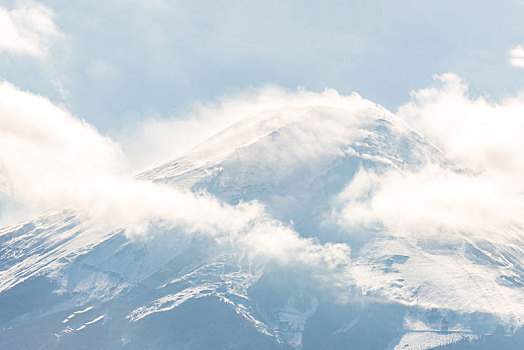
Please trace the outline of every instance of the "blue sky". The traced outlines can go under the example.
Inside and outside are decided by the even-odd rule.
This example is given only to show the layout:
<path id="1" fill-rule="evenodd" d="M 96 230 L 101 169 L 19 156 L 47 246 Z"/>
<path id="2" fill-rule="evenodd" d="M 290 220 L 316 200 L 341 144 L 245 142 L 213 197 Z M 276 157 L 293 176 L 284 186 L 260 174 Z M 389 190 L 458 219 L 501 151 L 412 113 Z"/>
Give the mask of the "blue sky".
<path id="1" fill-rule="evenodd" d="M 180 118 L 196 101 L 205 102 L 236 93 L 247 88 L 273 84 L 292 89 L 301 86 L 317 92 L 329 86 L 345 94 L 353 91 L 394 111 L 409 99 L 410 91 L 428 86 L 434 74 L 452 72 L 469 82 L 471 93 L 498 99 L 524 89 L 524 70 L 509 64 L 508 50 L 524 42 L 524 2 L 516 0 L 481 1 L 201 1 L 123 0 L 66 2 L 54 0 L 35 2 L 3 0 L 0 4 L 7 11 L 27 6 L 39 5 L 55 25 L 56 33 L 47 39 L 45 55 L 21 54 L 5 49 L 0 52 L 0 79 L 8 81 L 25 90 L 44 95 L 95 126 L 100 132 L 111 134 L 125 126 L 149 117 Z"/>

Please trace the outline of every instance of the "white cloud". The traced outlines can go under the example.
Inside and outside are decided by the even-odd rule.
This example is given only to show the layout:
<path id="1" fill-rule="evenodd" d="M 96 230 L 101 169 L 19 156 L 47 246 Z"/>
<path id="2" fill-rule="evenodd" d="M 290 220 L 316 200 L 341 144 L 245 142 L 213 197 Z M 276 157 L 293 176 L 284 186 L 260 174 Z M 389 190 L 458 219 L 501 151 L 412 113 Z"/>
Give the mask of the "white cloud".
<path id="1" fill-rule="evenodd" d="M 42 4 L 31 1 L 17 1 L 17 5 L 14 9 L 10 10 L 0 6 L 0 47 L 0 51 L 6 51 L 12 54 L 17 54 L 33 56 L 39 58 L 44 58 L 47 54 L 53 40 L 60 38 L 61 34 L 53 21 L 53 14 L 52 10 Z"/>
<path id="2" fill-rule="evenodd" d="M 453 171 L 431 163 L 419 171 L 406 172 L 394 171 L 383 173 L 361 170 L 346 189 L 340 194 L 338 201 L 344 204 L 339 217 L 343 225 L 356 226 L 361 225 L 370 226 L 383 225 L 387 234 L 424 238 L 439 237 L 452 240 L 462 238 L 461 233 L 470 237 L 496 239 L 505 237 L 492 236 L 494 232 L 507 230 L 512 227 L 524 224 L 522 213 L 524 209 L 524 197 L 515 186 L 519 184 L 504 177 Z"/>
<path id="3" fill-rule="evenodd" d="M 117 145 L 109 139 L 99 135 L 95 129 L 86 123 L 75 118 L 64 109 L 53 104 L 44 97 L 21 91 L 11 84 L 3 81 L 0 85 L 0 162 L 4 191 L 13 197 L 36 208 L 67 201 L 75 192 L 82 191 L 81 183 L 88 184 L 102 174 L 116 175 L 122 172 L 125 161 Z"/>
<path id="4" fill-rule="evenodd" d="M 296 91 L 288 91 L 276 86 L 267 86 L 260 89 L 250 89 L 239 94 L 223 98 L 217 102 L 204 105 L 198 105 L 185 116 L 170 118 L 153 117 L 138 123 L 118 133 L 115 137 L 138 170 L 162 163 L 169 159 L 173 159 L 184 154 L 189 150 L 226 128 L 249 118 L 256 117 L 268 111 L 274 111 L 275 116 L 281 113 L 286 113 L 285 118 L 279 118 L 271 124 L 255 130 L 246 130 L 246 135 L 238 135 L 233 139 L 226 136 L 221 138 L 219 142 L 220 146 L 226 148 L 231 147 L 232 143 L 247 142 L 284 123 L 290 123 L 301 116 L 299 109 L 312 107 L 317 108 L 339 109 L 344 115 L 336 117 L 342 120 L 353 117 L 352 112 L 372 106 L 372 103 L 361 98 L 356 94 L 346 96 L 340 95 L 336 90 L 327 89 L 320 93 L 311 92 L 301 88 Z M 339 125 L 331 127 L 329 137 L 336 135 Z M 329 125 L 318 125 L 323 128 L 329 128 Z M 325 135 L 316 132 L 319 138 Z M 333 116 L 339 112 L 330 114 Z"/>
<path id="5" fill-rule="evenodd" d="M 185 232 L 206 234 L 220 242 L 231 244 L 254 258 L 276 260 L 285 263 L 298 263 L 323 271 L 318 275 L 326 278 L 338 276 L 342 273 L 348 282 L 349 248 L 343 244 L 320 244 L 311 239 L 305 239 L 266 214 L 263 207 L 255 201 L 234 206 L 223 204 L 210 195 L 193 193 L 157 183 L 135 180 L 127 170 L 127 161 L 117 144 L 110 139 L 99 134 L 93 127 L 71 115 L 67 110 L 55 105 L 45 98 L 19 89 L 4 81 L 0 86 L 0 196 L 37 212 L 52 207 L 72 207 L 87 220 L 114 228 L 124 228 L 131 234 L 145 233 L 152 223 L 169 227 L 183 227 Z"/>
<path id="6" fill-rule="evenodd" d="M 483 97 L 469 98 L 467 85 L 458 77 L 452 74 L 445 74 L 434 78 L 441 86 L 421 90 L 413 93 L 413 100 L 400 108 L 397 114 L 439 146 L 448 157 L 466 167 L 479 171 L 497 171 L 509 174 L 524 173 L 524 158 L 516 151 L 524 148 L 524 140 L 522 136 L 524 132 L 524 94 L 498 102 L 488 102 Z"/>
<path id="7" fill-rule="evenodd" d="M 128 170 L 127 161 L 117 144 L 110 139 L 99 134 L 93 127 L 71 115 L 67 110 L 55 105 L 45 98 L 31 93 L 22 91 L 9 83 L 3 82 L 0 86 L 0 192 L 4 197 L 10 198 L 34 210 L 42 210 L 57 206 L 73 206 L 89 216 L 112 224 L 125 226 L 131 228 L 149 219 L 177 219 L 177 213 L 183 212 L 187 221 L 203 222 L 197 219 L 203 210 L 211 214 L 206 218 L 215 217 L 211 213 L 216 212 L 221 206 L 210 198 L 200 200 L 190 194 L 168 189 L 163 186 L 141 181 L 135 181 Z M 210 205 L 205 208 L 198 205 Z"/>
<path id="8" fill-rule="evenodd" d="M 518 45 L 513 48 L 509 50 L 509 57 L 510 55 L 509 63 L 513 66 L 520 68 L 524 68 L 524 48 L 520 45 Z"/>
<path id="9" fill-rule="evenodd" d="M 425 233 L 438 233 L 443 230 L 453 232 L 484 233 L 514 225 L 524 226 L 524 219 L 521 214 L 524 210 L 524 159 L 520 152 L 524 147 L 524 96 L 520 95 L 497 103 L 489 103 L 483 97 L 469 98 L 467 85 L 452 73 L 435 77 L 440 86 L 421 90 L 413 93 L 413 100 L 400 108 L 398 115 L 435 144 L 454 165 L 445 165 L 437 161 L 429 162 L 421 170 L 406 172 L 395 170 L 383 173 L 361 170 L 338 199 L 338 203 L 346 203 L 340 215 L 350 225 L 381 223 L 393 231 Z"/>
<path id="10" fill-rule="evenodd" d="M 524 96 L 520 95 L 497 102 L 488 102 L 482 97 L 469 97 L 467 85 L 458 77 L 451 73 L 435 77 L 439 85 L 414 92 L 412 101 L 401 107 L 398 114 L 439 148 L 451 163 L 437 159 L 429 160 L 419 168 L 406 171 L 396 170 L 361 169 L 345 189 L 333 201 L 334 219 L 349 232 L 365 232 L 369 242 L 353 265 L 353 277 L 364 292 L 377 293 L 392 300 L 428 308 L 437 307 L 468 313 L 481 311 L 496 314 L 509 324 L 521 325 L 522 307 L 522 295 L 513 286 L 500 282 L 509 276 L 520 276 L 521 262 L 524 252 L 522 244 L 524 228 L 524 159 L 521 152 L 524 148 Z M 395 264 L 393 271 L 379 268 L 392 256 L 405 256 L 408 262 Z"/>

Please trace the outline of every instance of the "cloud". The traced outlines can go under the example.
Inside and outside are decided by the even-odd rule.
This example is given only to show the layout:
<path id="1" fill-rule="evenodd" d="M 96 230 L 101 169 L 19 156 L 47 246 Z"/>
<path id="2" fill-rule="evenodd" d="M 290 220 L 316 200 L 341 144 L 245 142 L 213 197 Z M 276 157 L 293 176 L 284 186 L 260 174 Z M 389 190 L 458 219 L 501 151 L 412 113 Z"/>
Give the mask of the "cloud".
<path id="1" fill-rule="evenodd" d="M 452 161 L 451 166 L 436 160 L 427 162 L 418 170 L 405 171 L 393 170 L 382 172 L 362 169 L 337 199 L 337 204 L 346 203 L 340 214 L 347 225 L 381 223 L 392 231 L 426 233 L 438 233 L 443 231 L 477 233 L 501 229 L 513 225 L 524 227 L 524 219 L 521 214 L 524 210 L 524 159 L 519 152 L 524 146 L 524 96 L 520 95 L 498 102 L 488 102 L 482 97 L 468 97 L 468 86 L 454 74 L 443 74 L 434 78 L 439 85 L 414 92 L 412 101 L 400 107 L 397 115 L 424 135 L 441 150 L 446 158 Z"/>
<path id="2" fill-rule="evenodd" d="M 504 237 L 491 236 L 493 232 L 508 230 L 515 226 L 523 226 L 524 197 L 514 181 L 485 174 L 473 174 L 465 172 L 459 172 L 433 164 L 429 164 L 420 170 L 405 172 L 394 170 L 383 173 L 361 170 L 339 196 L 337 200 L 343 203 L 343 208 L 339 214 L 342 225 L 356 226 L 360 225 L 371 226 L 382 225 L 388 235 L 432 238 L 437 236 L 448 239 L 461 238 L 461 233 L 471 238 L 489 238 L 493 240 Z"/>
<path id="3" fill-rule="evenodd" d="M 35 210 L 56 206 L 72 206 L 85 218 L 99 224 L 125 228 L 131 234 L 146 233 L 151 224 L 183 228 L 182 232 L 205 234 L 221 244 L 232 245 L 253 259 L 307 266 L 316 278 L 329 280 L 326 285 L 341 293 L 354 283 L 362 288 L 408 304 L 414 290 L 421 286 L 420 302 L 422 306 L 448 308 L 470 312 L 484 310 L 478 304 L 494 302 L 507 288 L 495 280 L 500 274 L 498 263 L 480 268 L 465 255 L 461 255 L 467 270 L 454 271 L 462 280 L 481 279 L 498 292 L 482 296 L 477 304 L 467 304 L 463 296 L 450 291 L 431 292 L 433 283 L 444 276 L 432 277 L 429 272 L 436 255 L 451 269 L 454 260 L 446 254 L 433 254 L 435 249 L 450 250 L 458 244 L 487 244 L 507 250 L 519 245 L 524 224 L 524 163 L 516 150 L 524 149 L 520 136 L 524 130 L 522 118 L 523 100 L 520 95 L 497 102 L 489 102 L 481 97 L 470 97 L 466 83 L 452 73 L 435 77 L 438 85 L 412 93 L 412 101 L 401 107 L 397 114 L 427 136 L 442 152 L 442 157 L 426 157 L 420 167 L 407 170 L 393 168 L 361 169 L 333 202 L 333 220 L 349 236 L 357 230 L 367 236 L 363 248 L 352 254 L 347 244 L 321 243 L 315 239 L 305 238 L 267 213 L 263 205 L 255 201 L 233 205 L 224 204 L 210 194 L 198 193 L 133 178 L 134 165 L 125 157 L 134 149 L 144 149 L 139 163 L 148 164 L 166 160 L 149 156 L 160 148 L 176 154 L 186 154 L 189 148 L 211 157 L 230 152 L 278 129 L 278 136 L 262 144 L 257 157 L 250 153 L 237 159 L 244 166 L 261 161 L 270 171 L 256 173 L 256 179 L 262 181 L 285 174 L 295 163 L 322 168 L 322 159 L 336 156 L 364 131 L 369 114 L 398 121 L 394 115 L 355 95 L 343 96 L 331 89 L 318 94 L 303 90 L 291 92 L 275 87 L 254 90 L 210 104 L 198 106 L 183 120 L 152 119 L 121 134 L 124 146 L 98 133 L 94 128 L 43 97 L 22 91 L 7 82 L 0 85 L 0 184 L 4 197 Z M 380 263 L 381 254 L 410 256 L 407 270 L 382 276 L 383 270 L 366 268 Z M 392 278 L 404 279 L 399 291 L 390 283 Z M 412 246 L 426 241 L 435 242 L 414 252 Z M 165 132 L 156 145 L 147 139 L 155 139 L 160 130 Z M 393 236 L 399 247 L 384 243 Z M 203 140 L 221 130 L 219 134 L 202 144 Z M 234 131 L 222 130 L 232 124 Z M 365 257 L 358 252 L 371 252 Z"/>
<path id="4" fill-rule="evenodd" d="M 480 171 L 498 172 L 511 175 L 524 173 L 524 159 L 516 150 L 524 148 L 524 141 L 522 137 L 524 130 L 524 95 L 520 95 L 497 102 L 489 102 L 481 96 L 475 98 L 468 96 L 468 86 L 457 76 L 449 73 L 434 77 L 439 86 L 420 90 L 412 94 L 413 100 L 400 108 L 397 115 L 402 118 L 441 148 L 447 156 L 464 167 Z"/>
<path id="5" fill-rule="evenodd" d="M 520 45 L 518 45 L 513 48 L 509 50 L 509 57 L 510 55 L 509 63 L 513 66 L 520 68 L 524 68 L 524 48 Z"/>
<path id="6" fill-rule="evenodd" d="M 74 193 L 83 191 L 81 184 L 88 184 L 102 175 L 114 175 L 124 172 L 125 160 L 117 144 L 106 137 L 100 136 L 96 130 L 88 124 L 75 118 L 66 110 L 53 104 L 44 97 L 25 92 L 6 82 L 1 82 L 0 87 L 0 172 L 3 178 L 2 185 L 4 193 L 36 209 L 60 203 L 67 203 Z"/>
<path id="7" fill-rule="evenodd" d="M 343 244 L 321 244 L 312 239 L 305 239 L 267 214 L 262 205 L 254 201 L 233 206 L 222 203 L 209 194 L 191 192 L 152 182 L 137 180 L 132 176 L 128 162 L 117 143 L 99 133 L 91 126 L 45 98 L 19 89 L 10 83 L 4 82 L 0 84 L 0 197 L 36 212 L 55 207 L 71 207 L 87 221 L 110 229 L 124 228 L 130 236 L 147 233 L 151 225 L 182 228 L 182 232 L 205 234 L 221 243 L 232 245 L 254 259 L 270 260 L 288 264 L 299 264 L 323 271 L 318 276 L 347 276 L 349 261 L 349 247 Z"/>
<path id="8" fill-rule="evenodd" d="M 333 201 L 333 219 L 350 235 L 364 231 L 367 244 L 354 261 L 352 272 L 357 284 L 366 292 L 377 293 L 387 298 L 411 305 L 415 304 L 427 308 L 438 307 L 467 313 L 481 311 L 498 315 L 506 322 L 520 325 L 523 313 L 521 294 L 510 284 L 503 283 L 505 278 L 520 278 L 521 261 L 524 254 L 522 247 L 524 227 L 524 159 L 520 151 L 524 149 L 524 98 L 520 95 L 496 102 L 488 102 L 484 97 L 470 97 L 467 84 L 454 74 L 435 76 L 436 86 L 413 92 L 411 101 L 400 108 L 397 115 L 406 121 L 440 149 L 446 161 L 428 158 L 418 169 L 361 169 L 339 195 Z M 395 257 L 405 257 L 406 261 L 389 263 Z"/>
<path id="9" fill-rule="evenodd" d="M 52 10 L 42 4 L 31 1 L 17 1 L 17 5 L 14 9 L 10 10 L 0 6 L 0 31 L 2 34 L 0 37 L 0 51 L 5 51 L 12 54 L 23 55 L 27 55 L 39 58 L 44 58 L 47 54 L 53 40 L 57 39 L 62 36 L 60 32 L 53 21 L 53 14 Z"/>
<path id="10" fill-rule="evenodd" d="M 349 125 L 347 121 L 358 109 L 364 109 L 375 105 L 355 94 L 347 96 L 341 95 L 334 89 L 326 89 L 320 93 L 316 93 L 299 88 L 295 91 L 290 91 L 277 86 L 270 85 L 257 89 L 253 88 L 237 94 L 224 97 L 215 102 L 204 104 L 198 104 L 184 115 L 179 115 L 168 118 L 159 116 L 146 119 L 115 133 L 115 138 L 138 170 L 154 166 L 184 154 L 212 136 L 232 125 L 254 117 L 260 117 L 264 113 L 270 111 L 276 116 L 280 113 L 286 113 L 285 117 L 277 118 L 272 118 L 273 124 L 269 125 L 258 125 L 259 129 L 255 130 L 246 129 L 246 135 L 235 135 L 235 138 L 222 137 L 219 142 L 222 147 L 231 147 L 232 143 L 247 142 L 281 125 L 299 120 L 303 114 L 299 109 L 310 108 L 328 108 L 328 112 L 332 117 L 338 113 L 332 111 L 337 109 L 344 115 L 336 117 L 342 120 L 341 124 Z M 337 128 L 342 125 L 334 125 L 318 125 L 324 129 L 330 129 L 329 137 L 337 134 Z M 316 133 L 321 139 L 324 135 L 320 133 Z M 356 120 L 353 125 L 357 124 Z"/>

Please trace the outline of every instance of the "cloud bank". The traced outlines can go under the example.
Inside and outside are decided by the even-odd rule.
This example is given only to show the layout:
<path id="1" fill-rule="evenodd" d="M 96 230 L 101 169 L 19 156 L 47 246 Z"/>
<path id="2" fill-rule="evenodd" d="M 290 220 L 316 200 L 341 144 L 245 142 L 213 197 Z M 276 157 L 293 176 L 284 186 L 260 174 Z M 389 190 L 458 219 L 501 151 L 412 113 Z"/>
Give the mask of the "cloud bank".
<path id="1" fill-rule="evenodd" d="M 27 55 L 42 59 L 45 58 L 53 41 L 61 37 L 61 33 L 53 21 L 53 13 L 51 9 L 39 3 L 31 1 L 17 1 L 14 9 L 9 10 L 0 6 L 0 38 L 0 51 L 5 51 L 12 54 L 19 55 Z"/>

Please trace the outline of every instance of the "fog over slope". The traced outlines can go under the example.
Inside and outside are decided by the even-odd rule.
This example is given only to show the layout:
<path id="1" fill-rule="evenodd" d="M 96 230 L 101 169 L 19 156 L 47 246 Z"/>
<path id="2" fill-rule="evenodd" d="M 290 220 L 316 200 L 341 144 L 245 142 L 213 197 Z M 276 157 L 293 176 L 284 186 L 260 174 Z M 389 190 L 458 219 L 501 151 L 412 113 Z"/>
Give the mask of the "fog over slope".
<path id="1" fill-rule="evenodd" d="M 303 90 L 290 92 L 274 87 L 224 100 L 217 106 L 201 107 L 193 117 L 182 121 L 154 121 L 116 142 L 42 97 L 23 91 L 8 83 L 0 84 L 0 186 L 6 223 L 22 213 L 47 212 L 0 230 L 0 344 L 6 348 L 191 348 L 288 348 L 303 349 L 336 348 L 409 349 L 491 347 L 516 349 L 523 346 L 524 292 L 524 234 L 524 162 L 518 150 L 523 149 L 524 101 L 521 96 L 497 103 L 469 96 L 465 83 L 452 74 L 436 77 L 438 86 L 415 92 L 412 100 L 395 114 L 355 94 L 345 97 L 330 89 L 318 94 Z M 178 156 L 135 176 L 128 175 L 134 168 L 130 150 L 162 147 Z M 150 140 L 150 128 L 170 130 L 160 140 Z M 140 155 L 139 163 L 159 162 Z"/>

